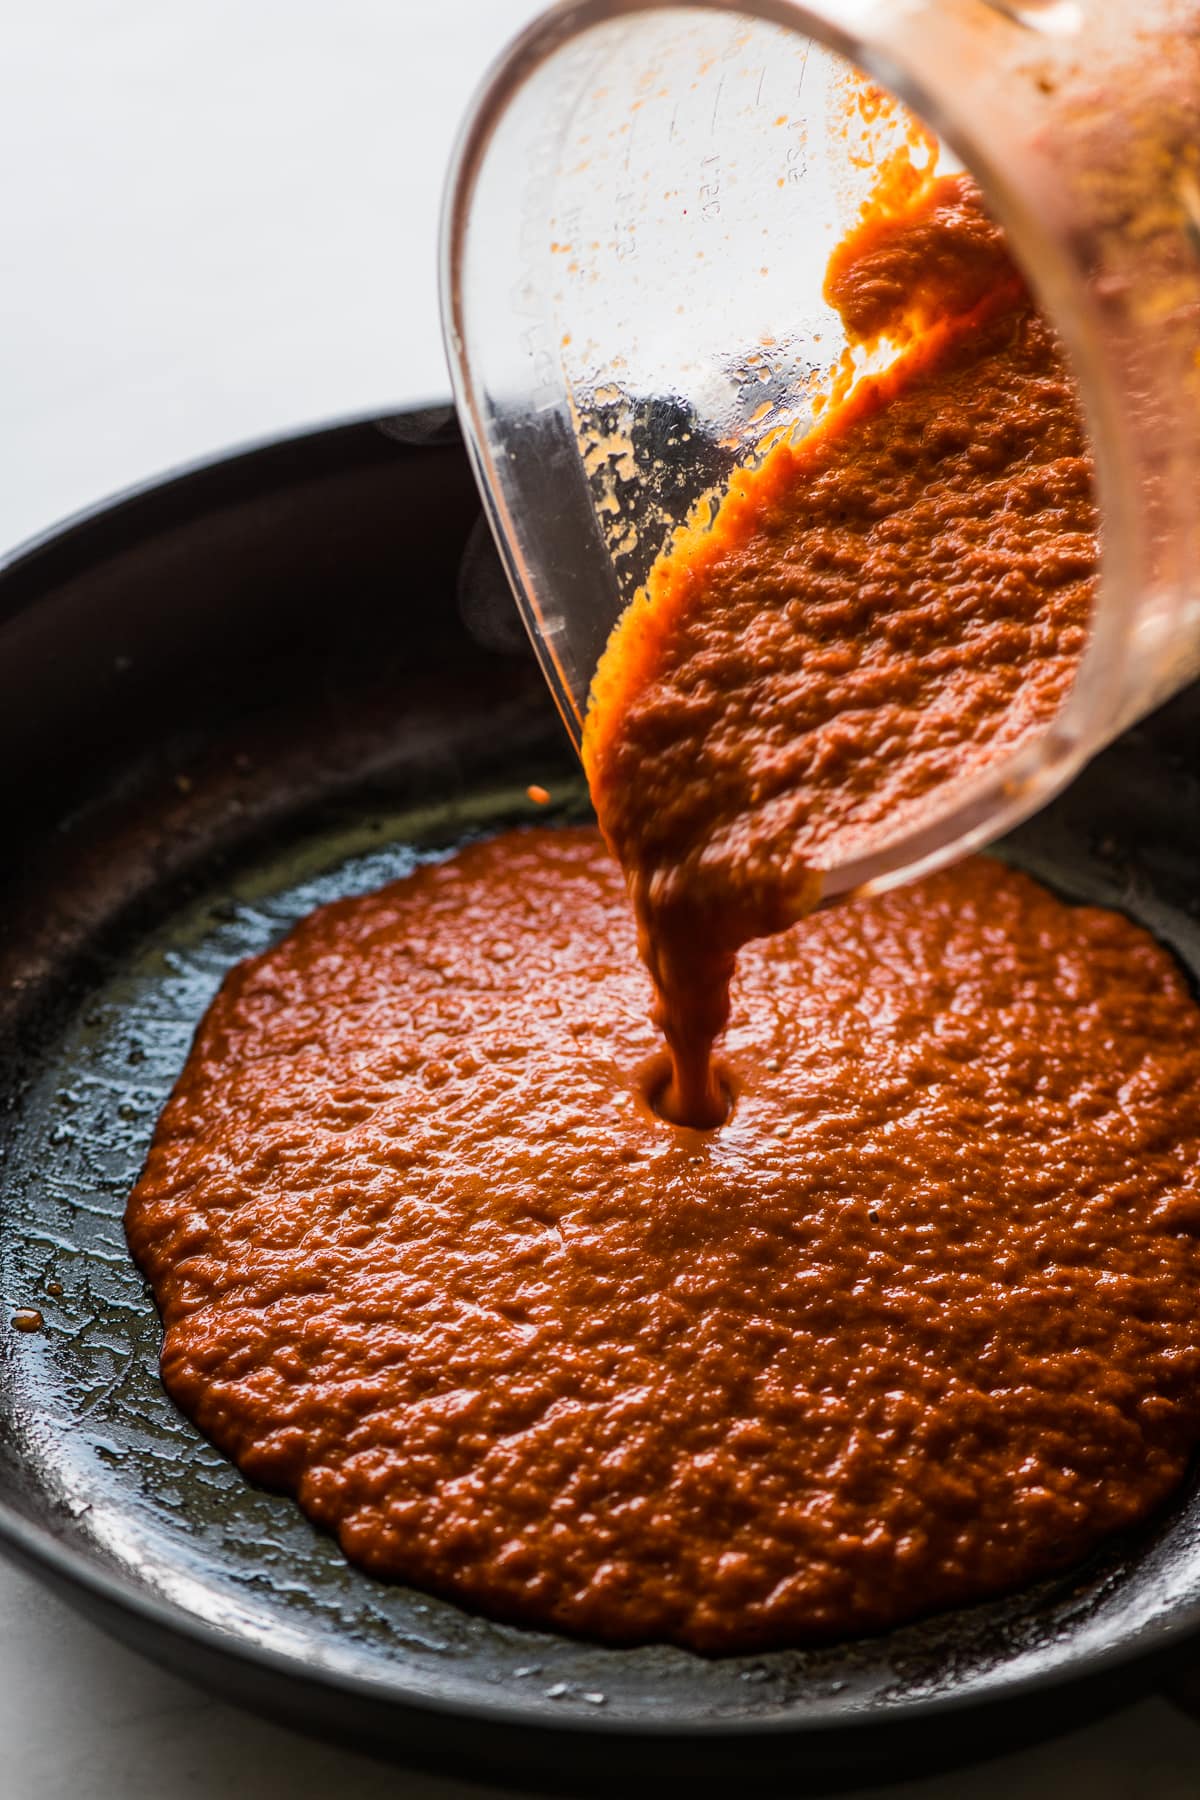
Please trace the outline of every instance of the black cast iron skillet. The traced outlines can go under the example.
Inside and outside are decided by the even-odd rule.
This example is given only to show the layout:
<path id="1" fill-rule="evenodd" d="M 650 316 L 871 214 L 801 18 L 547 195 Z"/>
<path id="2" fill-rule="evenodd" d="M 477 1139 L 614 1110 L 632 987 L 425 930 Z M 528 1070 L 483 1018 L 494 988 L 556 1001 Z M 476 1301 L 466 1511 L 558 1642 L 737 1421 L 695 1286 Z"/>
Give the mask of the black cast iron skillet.
<path id="1" fill-rule="evenodd" d="M 158 1319 L 125 1249 L 120 1216 L 158 1111 L 222 970 L 327 896 L 374 885 L 470 834 L 535 815 L 523 791 L 531 779 L 553 790 L 558 817 L 581 811 L 578 776 L 481 534 L 469 470 L 447 411 L 351 423 L 205 465 L 95 511 L 28 547 L 0 570 L 0 764 L 5 781 L 0 953 L 0 1536 L 9 1551 L 128 1643 L 232 1697 L 307 1728 L 438 1768 L 568 1791 L 651 1790 L 669 1778 L 700 1791 L 810 1792 L 903 1775 L 996 1751 L 1095 1714 L 1179 1665 L 1200 1622 L 1200 1500 L 1194 1487 L 1151 1528 L 1037 1590 L 835 1649 L 708 1660 L 660 1647 L 616 1651 L 492 1623 L 355 1571 L 287 1499 L 253 1488 L 173 1410 L 157 1381 Z M 1004 848 L 1068 895 L 1123 905 L 1200 971 L 1200 697 L 1191 693 L 1117 745 L 1063 799 Z M 22 1334 L 9 1321 L 23 1307 L 43 1314 L 42 1329 Z"/>

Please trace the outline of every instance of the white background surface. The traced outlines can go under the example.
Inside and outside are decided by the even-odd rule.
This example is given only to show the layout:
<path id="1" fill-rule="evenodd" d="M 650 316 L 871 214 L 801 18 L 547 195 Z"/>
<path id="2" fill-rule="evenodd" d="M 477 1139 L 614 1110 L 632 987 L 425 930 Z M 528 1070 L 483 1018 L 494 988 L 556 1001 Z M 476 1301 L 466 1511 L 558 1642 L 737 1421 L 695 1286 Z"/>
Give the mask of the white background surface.
<path id="1" fill-rule="evenodd" d="M 437 319 L 434 242 L 442 172 L 457 122 L 488 59 L 536 7 L 523 0 L 23 0 L 0 23 L 0 432 L 0 549 L 120 486 L 229 443 L 335 413 L 392 406 L 447 393 Z M 160 1800 L 160 1796 L 260 1800 L 447 1800 L 470 1789 L 386 1770 L 364 1759 L 314 1745 L 210 1700 L 106 1641 L 21 1574 L 0 1564 L 0 1800 Z M 1156 1699 L 1073 1737 L 975 1772 L 891 1791 L 912 1800 L 1063 1800 L 1193 1800 L 1200 1791 L 1200 1729 Z"/>
<path id="2" fill-rule="evenodd" d="M 131 481 L 243 438 L 341 413 L 448 394 L 437 314 L 436 231 L 442 176 L 456 129 L 484 69 L 515 30 L 540 10 L 533 0 L 19 0 L 0 11 L 0 382 L 5 455 L 0 490 L 0 547 Z"/>

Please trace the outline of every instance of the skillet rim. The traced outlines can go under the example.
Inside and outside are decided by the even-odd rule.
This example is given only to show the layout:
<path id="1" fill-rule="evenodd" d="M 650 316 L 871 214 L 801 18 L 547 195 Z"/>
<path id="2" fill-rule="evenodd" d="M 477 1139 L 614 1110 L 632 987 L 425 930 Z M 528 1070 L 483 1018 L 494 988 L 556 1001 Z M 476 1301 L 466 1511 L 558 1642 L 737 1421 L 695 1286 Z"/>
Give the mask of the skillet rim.
<path id="1" fill-rule="evenodd" d="M 177 1639 L 235 1670 L 239 1665 L 292 1687 L 328 1690 L 404 1720 L 431 1715 L 547 1741 L 558 1738 L 619 1744 L 736 1746 L 752 1739 L 800 1748 L 814 1741 L 827 1749 L 855 1740 L 851 1757 L 871 1781 L 909 1779 L 922 1771 L 1010 1750 L 1080 1724 L 1078 1701 L 1122 1677 L 1120 1704 L 1139 1698 L 1200 1632 L 1200 1597 L 1156 1623 L 1070 1657 L 1061 1667 L 1009 1677 L 994 1672 L 985 1692 L 935 1695 L 892 1703 L 872 1703 L 857 1713 L 671 1719 L 544 1711 L 481 1695 L 451 1698 L 323 1666 L 213 1625 L 179 1604 L 158 1598 L 30 1518 L 0 1496 L 0 1550 L 111 1632 L 115 1627 L 99 1607 L 172 1640 Z M 0 554 L 0 624 L 37 599 L 47 584 L 77 576 L 178 522 L 326 469 L 345 473 L 353 464 L 394 458 L 401 446 L 411 453 L 464 450 L 449 400 L 436 400 L 383 411 L 366 409 L 244 440 L 178 464 L 91 502 Z M 1053 1722 L 1028 1723 L 1006 1744 L 977 1743 L 956 1758 L 919 1756 L 888 1773 L 872 1765 L 886 1746 L 938 1721 L 948 1724 L 1012 1716 L 1025 1706 L 1076 1700 Z"/>

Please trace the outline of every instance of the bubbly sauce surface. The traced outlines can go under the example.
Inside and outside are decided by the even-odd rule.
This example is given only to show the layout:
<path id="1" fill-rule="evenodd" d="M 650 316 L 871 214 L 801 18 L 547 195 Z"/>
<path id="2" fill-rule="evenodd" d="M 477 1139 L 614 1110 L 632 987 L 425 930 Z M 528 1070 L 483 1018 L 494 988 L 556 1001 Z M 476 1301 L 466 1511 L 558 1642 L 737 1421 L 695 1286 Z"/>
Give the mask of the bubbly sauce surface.
<path id="1" fill-rule="evenodd" d="M 825 913 L 742 951 L 725 1054 L 735 1105 L 719 1133 L 666 1124 L 643 1098 L 659 1044 L 621 875 L 591 830 L 536 830 L 499 836 L 374 894 L 319 909 L 271 951 L 232 970 L 204 1020 L 128 1207 L 128 1233 L 166 1322 L 162 1374 L 174 1399 L 252 1477 L 290 1491 L 365 1569 L 441 1592 L 494 1615 L 620 1642 L 659 1638 L 713 1652 L 794 1643 L 882 1627 L 1062 1568 L 1166 1499 L 1197 1436 L 1200 1018 L 1173 958 L 1121 915 L 1063 904 L 1030 879 L 982 858 L 877 900 Z"/>

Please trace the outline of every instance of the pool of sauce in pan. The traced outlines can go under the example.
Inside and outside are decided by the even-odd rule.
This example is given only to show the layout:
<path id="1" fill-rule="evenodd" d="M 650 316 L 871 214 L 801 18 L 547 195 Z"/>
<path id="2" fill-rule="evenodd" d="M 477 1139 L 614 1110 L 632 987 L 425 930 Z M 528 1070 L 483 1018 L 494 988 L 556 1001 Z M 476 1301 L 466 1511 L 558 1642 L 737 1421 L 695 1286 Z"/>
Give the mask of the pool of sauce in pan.
<path id="1" fill-rule="evenodd" d="M 660 1053 L 622 877 L 596 833 L 582 829 L 509 832 L 371 895 L 320 908 L 271 951 L 233 969 L 203 1023 L 128 1210 L 129 1236 L 164 1313 L 163 1375 L 174 1399 L 253 1478 L 291 1491 L 365 1569 L 437 1590 L 498 1616 L 617 1640 L 666 1639 L 711 1651 L 798 1642 L 873 1628 L 1020 1583 L 1066 1564 L 1167 1497 L 1196 1438 L 1200 1195 L 1200 1030 L 1184 978 L 1168 953 L 1123 916 L 1066 905 L 1028 878 L 984 858 L 745 947 L 723 1056 L 736 1095 L 728 1123 L 711 1133 L 666 1125 L 645 1101 L 646 1074 Z"/>
<path id="2" fill-rule="evenodd" d="M 1048 718 L 1069 686 L 1086 634 L 1097 557 L 1091 479 L 1069 379 L 969 182 L 953 177 L 867 219 L 830 266 L 829 289 L 854 336 L 896 335 L 894 367 L 841 398 L 810 435 L 738 475 L 711 525 L 671 544 L 605 654 L 584 749 L 605 842 L 591 829 L 512 831 L 373 894 L 320 908 L 273 949 L 231 971 L 200 1029 L 128 1207 L 126 1228 L 164 1316 L 163 1378 L 174 1399 L 251 1477 L 291 1492 L 365 1569 L 446 1594 L 494 1616 L 624 1642 L 659 1639 L 711 1652 L 799 1643 L 881 1628 L 1060 1570 L 1167 1499 L 1200 1435 L 1194 1324 L 1200 1268 L 1200 1018 L 1173 957 L 1122 915 L 1068 905 L 1026 877 L 979 858 L 893 894 L 804 918 L 822 865 L 913 815 L 947 782 L 983 767 Z"/>

